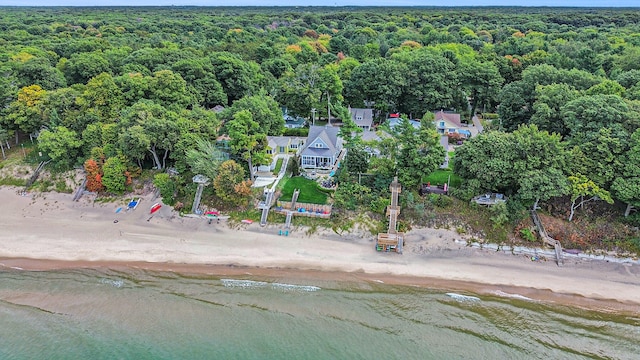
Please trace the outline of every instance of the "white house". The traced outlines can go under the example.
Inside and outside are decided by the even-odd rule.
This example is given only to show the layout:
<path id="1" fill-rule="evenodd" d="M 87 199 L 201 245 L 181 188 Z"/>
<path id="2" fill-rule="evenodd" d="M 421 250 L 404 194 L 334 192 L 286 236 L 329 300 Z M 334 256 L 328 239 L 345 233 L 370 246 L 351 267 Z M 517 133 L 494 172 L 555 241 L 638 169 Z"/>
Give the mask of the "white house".
<path id="1" fill-rule="evenodd" d="M 442 135 L 446 135 L 456 133 L 464 135 L 468 137 L 470 133 L 468 129 L 464 129 L 460 119 L 460 114 L 454 113 L 445 112 L 441 110 L 435 113 L 434 123 L 438 133 Z"/>

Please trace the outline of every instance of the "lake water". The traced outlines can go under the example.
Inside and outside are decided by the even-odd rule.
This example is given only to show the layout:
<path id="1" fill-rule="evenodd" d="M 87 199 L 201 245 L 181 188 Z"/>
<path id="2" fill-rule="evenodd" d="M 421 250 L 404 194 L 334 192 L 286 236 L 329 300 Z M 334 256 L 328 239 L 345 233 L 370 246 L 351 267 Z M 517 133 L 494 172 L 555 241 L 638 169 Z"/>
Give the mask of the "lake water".
<path id="1" fill-rule="evenodd" d="M 154 272 L 133 269 L 125 271 L 103 270 L 61 270 L 41 272 L 14 270 L 0 272 L 0 359 L 519 359 L 638 359 L 640 355 L 640 316 L 606 313 L 532 301 L 518 295 L 498 292 L 490 296 L 363 282 L 334 282 L 322 280 L 299 283 L 247 276 L 230 278 L 200 275 L 188 276 L 167 272 Z"/>

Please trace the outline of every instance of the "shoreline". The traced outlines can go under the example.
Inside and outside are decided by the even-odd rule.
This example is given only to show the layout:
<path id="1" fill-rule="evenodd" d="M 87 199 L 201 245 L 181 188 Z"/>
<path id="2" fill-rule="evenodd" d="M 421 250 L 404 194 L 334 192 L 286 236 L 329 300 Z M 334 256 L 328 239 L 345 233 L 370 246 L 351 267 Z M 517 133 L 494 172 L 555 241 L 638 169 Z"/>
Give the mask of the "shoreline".
<path id="1" fill-rule="evenodd" d="M 327 229 L 309 235 L 302 229 L 295 229 L 286 237 L 277 235 L 279 227 L 274 224 L 261 229 L 257 224 L 242 224 L 233 230 L 226 224 L 208 224 L 206 220 L 179 216 L 165 205 L 153 217 L 147 212 L 153 201 L 145 196 L 137 210 L 115 213 L 118 203 L 94 203 L 87 198 L 72 203 L 71 195 L 55 193 L 31 194 L 25 197 L 17 195 L 14 189 L 2 187 L 0 191 L 0 203 L 4 204 L 0 221 L 0 269 L 18 268 L 38 271 L 63 269 L 104 268 L 136 269 L 219 276 L 256 276 L 298 279 L 305 278 L 326 281 L 367 282 L 473 292 L 484 295 L 495 295 L 497 291 L 529 297 L 535 300 L 609 311 L 640 313 L 640 265 L 567 258 L 564 267 L 557 267 L 552 260 L 532 262 L 529 257 L 471 248 L 460 242 L 462 237 L 453 231 L 442 229 L 416 229 L 407 234 L 404 255 L 379 253 L 374 250 L 374 236 L 358 230 L 341 236 Z"/>
<path id="2" fill-rule="evenodd" d="M 475 282 L 468 281 L 403 275 L 313 270 L 303 270 L 292 268 L 265 268 L 233 265 L 171 263 L 155 263 L 136 261 L 132 262 L 76 261 L 19 258 L 0 258 L 0 270 L 31 271 L 86 270 L 112 270 L 125 272 L 137 271 L 166 272 L 189 276 L 209 276 L 213 277 L 267 281 L 281 283 L 283 279 L 296 285 L 310 285 L 322 287 L 324 283 L 357 284 L 416 287 L 447 292 L 456 292 L 507 299 L 513 299 L 529 302 L 576 307 L 587 310 L 622 314 L 637 315 L 640 307 L 637 303 L 621 302 L 614 299 L 602 299 L 585 297 L 577 294 L 559 293 L 546 289 Z"/>

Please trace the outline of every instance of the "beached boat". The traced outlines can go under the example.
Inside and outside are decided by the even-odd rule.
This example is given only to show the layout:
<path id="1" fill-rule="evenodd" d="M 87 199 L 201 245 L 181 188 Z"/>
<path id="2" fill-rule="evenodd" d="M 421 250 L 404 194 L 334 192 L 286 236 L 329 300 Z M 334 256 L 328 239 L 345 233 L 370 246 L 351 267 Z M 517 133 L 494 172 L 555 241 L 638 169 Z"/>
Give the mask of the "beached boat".
<path id="1" fill-rule="evenodd" d="M 240 221 L 243 223 L 248 224 L 252 224 L 253 222 L 253 220 L 248 219 L 244 219 Z"/>
<path id="2" fill-rule="evenodd" d="M 155 204 L 151 207 L 150 212 L 152 214 L 158 211 L 162 206 L 158 203 Z"/>

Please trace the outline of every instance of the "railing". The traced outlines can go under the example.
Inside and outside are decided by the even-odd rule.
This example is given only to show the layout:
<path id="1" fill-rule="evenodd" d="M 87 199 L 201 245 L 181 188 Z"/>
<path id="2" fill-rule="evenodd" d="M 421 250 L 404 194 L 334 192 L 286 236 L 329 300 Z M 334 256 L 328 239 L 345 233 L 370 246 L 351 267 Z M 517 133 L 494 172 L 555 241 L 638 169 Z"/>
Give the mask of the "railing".
<path id="1" fill-rule="evenodd" d="M 548 245 L 553 246 L 556 254 L 556 262 L 558 266 L 562 266 L 564 261 L 562 254 L 562 247 L 559 241 L 549 236 L 544 228 L 538 215 L 535 210 L 531 210 L 532 219 L 534 223 L 538 230 L 538 232 L 544 243 Z"/>

